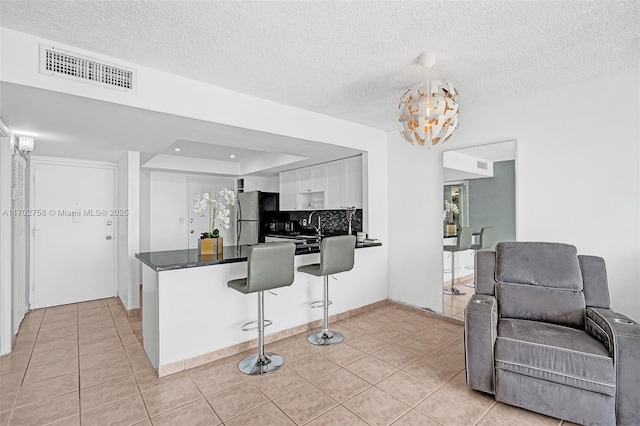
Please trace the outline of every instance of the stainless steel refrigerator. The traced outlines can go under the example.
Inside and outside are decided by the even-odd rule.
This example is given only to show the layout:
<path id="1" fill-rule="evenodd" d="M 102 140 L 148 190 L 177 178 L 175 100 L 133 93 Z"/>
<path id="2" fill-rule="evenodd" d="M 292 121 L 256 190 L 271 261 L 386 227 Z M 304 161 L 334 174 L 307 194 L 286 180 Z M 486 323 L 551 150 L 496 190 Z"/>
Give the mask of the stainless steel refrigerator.
<path id="1" fill-rule="evenodd" d="M 279 209 L 279 198 L 278 193 L 273 193 L 257 191 L 251 191 L 249 192 L 239 193 L 237 199 L 237 212 L 238 216 L 237 225 L 237 245 L 244 245 L 255 244 L 264 242 L 264 238 L 265 230 L 264 221 L 269 217 L 270 213 L 276 213 Z"/>

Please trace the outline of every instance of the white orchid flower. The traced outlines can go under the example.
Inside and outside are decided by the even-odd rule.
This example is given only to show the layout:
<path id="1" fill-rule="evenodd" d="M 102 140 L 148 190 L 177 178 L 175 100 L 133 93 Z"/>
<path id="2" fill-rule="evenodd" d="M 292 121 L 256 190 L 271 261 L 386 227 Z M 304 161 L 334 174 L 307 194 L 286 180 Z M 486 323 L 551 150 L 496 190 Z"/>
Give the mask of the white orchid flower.
<path id="1" fill-rule="evenodd" d="M 212 198 L 209 192 L 206 192 L 201 195 L 197 195 L 194 201 L 193 209 L 200 217 L 204 217 L 207 207 L 210 209 L 209 216 L 209 232 L 213 233 L 216 228 L 216 221 L 219 221 L 221 229 L 230 229 L 231 223 L 229 216 L 231 212 L 227 205 L 231 206 L 235 205 L 236 199 L 234 191 L 227 188 L 224 188 L 219 191 L 216 198 Z M 222 196 L 223 200 L 219 200 Z"/>

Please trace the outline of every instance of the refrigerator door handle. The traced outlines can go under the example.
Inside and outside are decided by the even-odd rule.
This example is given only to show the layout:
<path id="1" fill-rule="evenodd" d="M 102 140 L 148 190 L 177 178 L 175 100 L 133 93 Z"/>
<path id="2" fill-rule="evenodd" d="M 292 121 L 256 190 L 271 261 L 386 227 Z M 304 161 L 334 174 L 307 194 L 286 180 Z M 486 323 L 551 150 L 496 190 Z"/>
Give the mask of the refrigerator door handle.
<path id="1" fill-rule="evenodd" d="M 237 199 L 237 207 L 238 205 L 237 214 L 237 240 L 236 245 L 239 245 L 241 233 L 241 221 L 242 217 L 241 210 L 241 204 L 239 199 Z"/>

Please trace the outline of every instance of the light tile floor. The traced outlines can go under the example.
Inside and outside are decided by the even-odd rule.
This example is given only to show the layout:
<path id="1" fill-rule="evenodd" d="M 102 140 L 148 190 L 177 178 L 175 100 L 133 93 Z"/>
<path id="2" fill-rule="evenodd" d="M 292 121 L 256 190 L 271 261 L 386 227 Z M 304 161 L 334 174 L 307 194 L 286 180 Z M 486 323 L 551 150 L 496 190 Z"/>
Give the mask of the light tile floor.
<path id="1" fill-rule="evenodd" d="M 445 315 L 464 322 L 464 310 L 468 301 L 475 291 L 473 287 L 468 287 L 464 284 L 472 283 L 474 278 L 473 273 L 456 279 L 456 288 L 465 293 L 464 295 L 458 295 L 458 296 L 443 294 L 443 312 Z M 443 287 L 448 287 L 451 283 L 451 273 L 444 273 Z"/>
<path id="2" fill-rule="evenodd" d="M 268 345 L 268 349 L 284 356 L 285 366 L 274 373 L 259 377 L 246 376 L 238 371 L 236 362 L 247 354 L 238 355 L 158 379 L 141 346 L 140 318 L 129 318 L 116 298 L 31 311 L 22 323 L 13 354 L 0 358 L 0 425 L 213 425 L 338 425 L 561 425 L 561 421 L 498 403 L 491 396 L 470 390 L 465 386 L 462 325 L 425 312 L 393 304 L 332 324 L 346 335 L 344 344 L 330 347 L 318 347 L 308 344 L 303 333 Z"/>

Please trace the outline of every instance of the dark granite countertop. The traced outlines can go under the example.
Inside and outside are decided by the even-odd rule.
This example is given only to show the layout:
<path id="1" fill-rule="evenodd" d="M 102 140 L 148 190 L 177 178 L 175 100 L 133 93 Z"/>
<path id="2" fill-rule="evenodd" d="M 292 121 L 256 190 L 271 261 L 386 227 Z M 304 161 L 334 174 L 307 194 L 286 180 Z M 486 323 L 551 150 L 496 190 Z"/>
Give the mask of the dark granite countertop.
<path id="1" fill-rule="evenodd" d="M 446 234 L 442 237 L 445 238 L 457 238 L 457 234 L 452 234 L 448 235 Z M 473 232 L 472 236 L 479 236 L 480 234 L 480 232 Z"/>
<path id="2" fill-rule="evenodd" d="M 138 253 L 134 256 L 142 262 L 156 271 L 162 271 L 195 267 L 232 263 L 246 261 L 248 250 L 251 246 L 224 246 L 222 255 L 205 255 L 199 254 L 198 249 L 189 249 Z M 300 255 L 317 253 L 321 252 L 318 246 L 312 247 L 297 247 L 295 255 Z M 364 245 L 357 244 L 356 249 L 379 246 L 383 244 Z"/>

